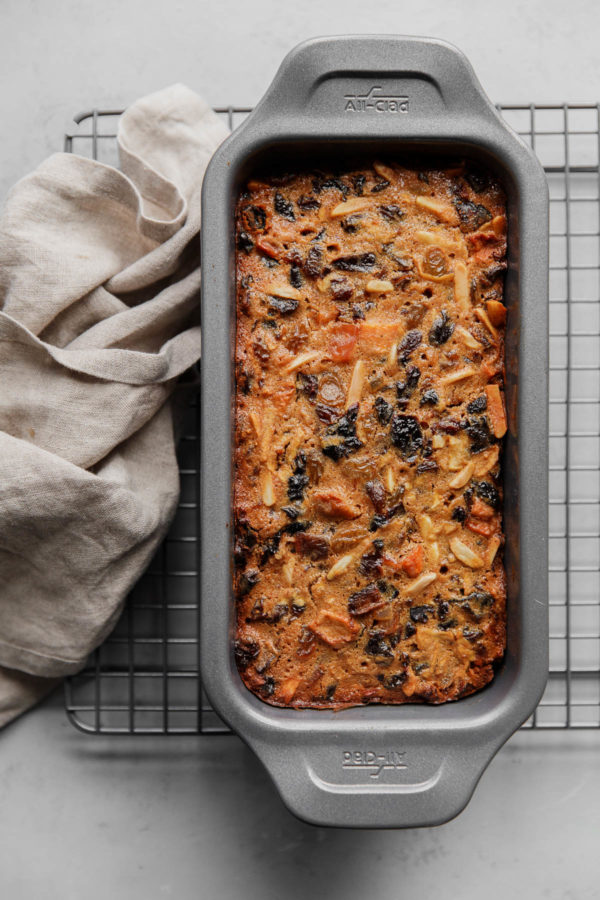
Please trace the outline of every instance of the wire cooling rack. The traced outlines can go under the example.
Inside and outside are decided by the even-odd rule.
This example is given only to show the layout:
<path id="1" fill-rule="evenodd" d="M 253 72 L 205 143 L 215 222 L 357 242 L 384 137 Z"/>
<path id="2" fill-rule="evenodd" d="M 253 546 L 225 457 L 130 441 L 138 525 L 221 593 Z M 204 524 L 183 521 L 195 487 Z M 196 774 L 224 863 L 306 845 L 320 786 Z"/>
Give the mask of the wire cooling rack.
<path id="1" fill-rule="evenodd" d="M 539 729 L 600 728 L 600 105 L 564 105 L 548 106 L 498 106 L 507 121 L 535 150 L 547 173 L 550 196 L 550 671 L 547 688 L 537 710 L 523 727 Z M 177 449 L 181 478 L 181 497 L 174 523 L 147 572 L 133 590 L 115 631 L 92 656 L 82 672 L 66 681 L 65 700 L 68 717 L 77 728 L 88 733 L 209 734 L 229 732 L 209 705 L 202 689 L 199 671 L 198 571 L 199 567 L 199 406 L 197 398 L 187 407 L 184 434 Z M 77 128 L 65 138 L 65 150 L 117 166 L 116 129 L 119 112 L 94 110 L 75 117 Z M 232 107 L 216 110 L 233 130 L 251 110 Z"/>

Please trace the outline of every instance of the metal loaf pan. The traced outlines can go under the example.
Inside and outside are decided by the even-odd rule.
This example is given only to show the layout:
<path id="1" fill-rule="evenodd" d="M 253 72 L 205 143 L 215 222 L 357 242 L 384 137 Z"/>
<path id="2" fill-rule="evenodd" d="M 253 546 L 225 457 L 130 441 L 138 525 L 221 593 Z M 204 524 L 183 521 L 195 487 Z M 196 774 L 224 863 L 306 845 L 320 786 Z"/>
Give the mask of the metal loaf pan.
<path id="1" fill-rule="evenodd" d="M 314 39 L 297 47 L 286 57 L 268 91 L 254 111 L 216 153 L 205 176 L 202 201 L 202 390 L 201 523 L 202 529 L 201 642 L 203 686 L 218 713 L 261 759 L 291 812 L 318 825 L 366 827 L 408 827 L 443 823 L 463 810 L 488 762 L 511 733 L 532 713 L 545 687 L 548 665 L 547 576 L 548 206 L 546 178 L 532 151 L 507 127 L 483 92 L 465 56 L 445 42 L 412 37 L 355 36 Z M 343 158 L 345 152 L 388 155 L 433 150 L 456 159 L 458 154 L 479 160 L 499 174 L 508 195 L 509 238 L 506 301 L 509 311 L 506 351 L 509 428 L 504 455 L 506 562 L 508 589 L 507 653 L 493 683 L 476 694 L 446 705 L 365 706 L 337 712 L 272 708 L 243 686 L 233 660 L 232 533 L 231 490 L 235 287 L 234 204 L 242 182 L 256 167 L 282 164 L 303 168 L 307 157 Z"/>

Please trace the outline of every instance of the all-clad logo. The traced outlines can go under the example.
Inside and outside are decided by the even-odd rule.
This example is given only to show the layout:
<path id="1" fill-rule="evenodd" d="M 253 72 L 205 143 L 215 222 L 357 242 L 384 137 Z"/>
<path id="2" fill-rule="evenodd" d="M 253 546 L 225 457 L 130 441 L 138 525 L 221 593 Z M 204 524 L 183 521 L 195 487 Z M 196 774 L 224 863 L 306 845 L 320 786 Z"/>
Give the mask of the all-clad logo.
<path id="1" fill-rule="evenodd" d="M 344 96 L 345 111 L 349 113 L 361 112 L 388 113 L 409 113 L 409 98 L 404 95 L 398 95 L 385 91 L 381 85 L 373 85 L 366 94 L 348 94 Z"/>
<path id="2" fill-rule="evenodd" d="M 408 768 L 407 763 L 404 761 L 405 751 L 388 750 L 383 752 L 378 752 L 374 750 L 347 750 L 342 752 L 342 767 L 345 769 L 358 769 L 369 770 L 370 777 L 377 779 L 384 770 L 400 770 Z"/>

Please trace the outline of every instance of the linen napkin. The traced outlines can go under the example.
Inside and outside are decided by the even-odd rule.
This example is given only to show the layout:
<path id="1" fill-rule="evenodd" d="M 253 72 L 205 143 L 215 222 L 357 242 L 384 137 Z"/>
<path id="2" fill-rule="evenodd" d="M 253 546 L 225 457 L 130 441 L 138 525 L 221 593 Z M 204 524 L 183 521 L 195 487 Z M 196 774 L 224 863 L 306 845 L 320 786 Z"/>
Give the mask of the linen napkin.
<path id="1" fill-rule="evenodd" d="M 116 623 L 126 595 L 152 557 L 176 510 L 179 488 L 170 397 L 178 377 L 199 359 L 199 239 L 201 182 L 209 157 L 229 132 L 201 98 L 180 84 L 136 101 L 120 118 L 118 141 L 121 170 L 70 154 L 55 154 L 10 191 L 0 221 L 0 727 L 35 703 L 65 675 L 79 670 Z"/>

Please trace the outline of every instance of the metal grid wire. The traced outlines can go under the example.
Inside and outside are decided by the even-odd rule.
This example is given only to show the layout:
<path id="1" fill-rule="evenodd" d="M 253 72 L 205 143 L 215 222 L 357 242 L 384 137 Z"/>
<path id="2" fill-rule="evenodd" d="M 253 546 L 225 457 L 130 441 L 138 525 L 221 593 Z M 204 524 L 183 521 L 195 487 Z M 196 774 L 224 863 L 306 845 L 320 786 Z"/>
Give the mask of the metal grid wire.
<path id="1" fill-rule="evenodd" d="M 507 121 L 534 149 L 547 172 L 550 194 L 550 673 L 547 689 L 536 711 L 523 727 L 539 729 L 600 728 L 600 105 L 564 105 L 548 106 L 498 106 Z M 84 670 L 66 682 L 66 711 L 73 725 L 86 732 L 107 734 L 126 733 L 199 734 L 228 733 L 203 694 L 199 672 L 198 568 L 199 564 L 199 408 L 197 395 L 186 411 L 185 429 L 178 450 L 181 479 L 181 497 L 175 521 L 149 569 L 132 592 L 114 633 L 92 656 Z M 77 130 L 65 137 L 65 150 L 117 166 L 116 127 L 119 111 L 93 111 L 76 117 Z M 250 111 L 232 107 L 216 110 L 233 129 Z"/>

